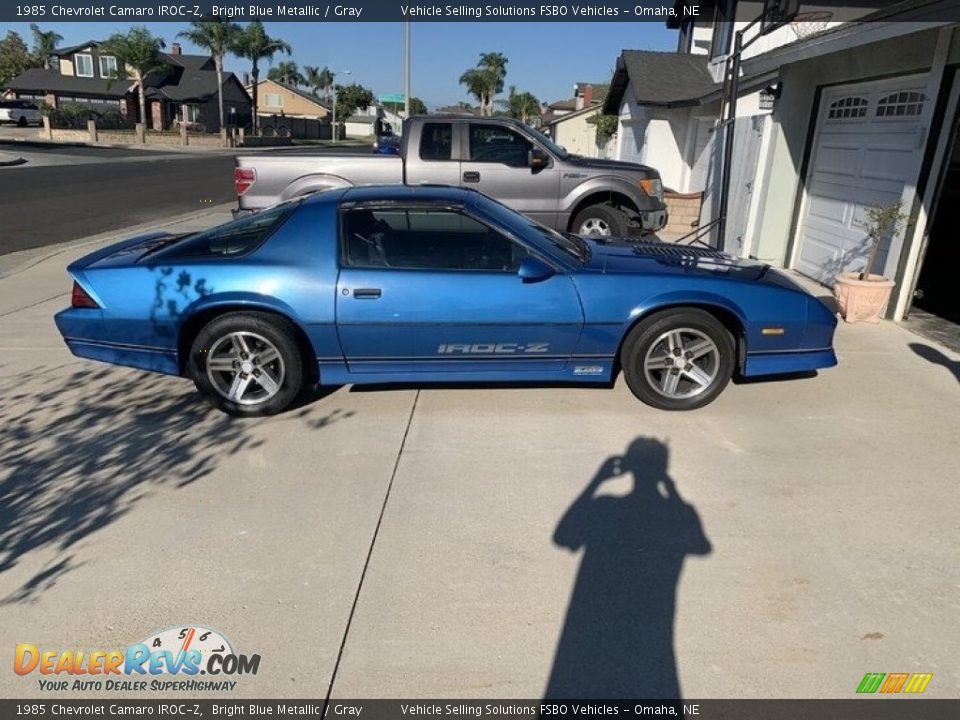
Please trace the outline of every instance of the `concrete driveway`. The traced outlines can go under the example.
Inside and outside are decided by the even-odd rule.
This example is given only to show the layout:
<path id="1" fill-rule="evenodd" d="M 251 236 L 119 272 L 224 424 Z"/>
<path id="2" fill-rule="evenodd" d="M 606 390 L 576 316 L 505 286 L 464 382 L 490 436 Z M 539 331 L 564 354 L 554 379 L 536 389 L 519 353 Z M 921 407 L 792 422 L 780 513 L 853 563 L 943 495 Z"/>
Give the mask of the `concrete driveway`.
<path id="1" fill-rule="evenodd" d="M 959 696 L 960 523 L 957 506 L 960 358 L 889 323 L 838 329 L 839 367 L 809 379 L 733 385 L 708 409 L 683 415 L 658 412 L 636 402 L 621 381 L 614 389 L 481 387 L 334 389 L 275 419 L 234 420 L 206 408 L 188 382 L 75 360 L 61 344 L 50 316 L 68 301 L 65 265 L 93 245 L 29 259 L 29 266 L 0 279 L 0 498 L 0 637 L 49 649 L 118 650 L 169 627 L 197 625 L 221 631 L 240 653 L 262 655 L 259 674 L 239 678 L 229 697 L 393 697 L 530 698 L 544 695 L 731 697 L 851 697 L 865 672 L 933 672 L 926 696 Z M 39 675 L 15 676 L 8 667 L 0 674 L 0 696 L 37 697 Z M 209 224 L 218 214 L 180 223 L 181 228 Z"/>

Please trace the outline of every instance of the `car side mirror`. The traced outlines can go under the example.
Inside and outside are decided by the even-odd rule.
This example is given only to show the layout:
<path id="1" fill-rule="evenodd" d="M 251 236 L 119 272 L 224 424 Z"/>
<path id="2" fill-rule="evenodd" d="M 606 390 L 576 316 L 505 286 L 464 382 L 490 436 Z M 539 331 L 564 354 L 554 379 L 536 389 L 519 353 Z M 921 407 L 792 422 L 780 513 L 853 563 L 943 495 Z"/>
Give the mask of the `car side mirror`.
<path id="1" fill-rule="evenodd" d="M 528 164 L 531 169 L 535 171 L 543 169 L 549 165 L 549 157 L 540 147 L 534 147 L 529 150 L 528 157 Z"/>
<path id="2" fill-rule="evenodd" d="M 518 275 L 524 283 L 531 283 L 543 281 L 551 277 L 555 274 L 555 270 L 543 261 L 533 256 L 528 255 L 521 260 L 518 270 Z"/>

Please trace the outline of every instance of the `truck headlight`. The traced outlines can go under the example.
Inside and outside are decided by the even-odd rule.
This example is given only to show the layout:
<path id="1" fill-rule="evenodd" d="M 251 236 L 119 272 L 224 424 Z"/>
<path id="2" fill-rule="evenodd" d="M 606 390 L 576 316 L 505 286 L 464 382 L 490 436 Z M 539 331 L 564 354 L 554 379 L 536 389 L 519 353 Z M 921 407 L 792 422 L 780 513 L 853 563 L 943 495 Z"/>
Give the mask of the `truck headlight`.
<path id="1" fill-rule="evenodd" d="M 662 202 L 663 198 L 663 188 L 661 179 L 657 178 L 645 178 L 640 180 L 639 184 L 642 190 L 649 196 L 653 197 Z"/>

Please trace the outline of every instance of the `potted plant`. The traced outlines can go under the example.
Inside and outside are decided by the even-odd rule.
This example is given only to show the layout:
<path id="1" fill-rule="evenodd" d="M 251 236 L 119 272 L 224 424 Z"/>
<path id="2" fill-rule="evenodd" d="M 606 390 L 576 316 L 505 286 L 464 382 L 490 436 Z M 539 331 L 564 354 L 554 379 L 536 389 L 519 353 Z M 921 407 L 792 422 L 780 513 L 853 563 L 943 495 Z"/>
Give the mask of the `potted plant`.
<path id="1" fill-rule="evenodd" d="M 841 273 L 835 277 L 834 292 L 841 315 L 846 322 L 879 322 L 880 314 L 888 301 L 895 283 L 881 275 L 870 272 L 874 264 L 881 240 L 895 235 L 906 217 L 901 211 L 902 200 L 894 203 L 867 208 L 865 212 L 867 235 L 869 250 L 863 271 Z"/>

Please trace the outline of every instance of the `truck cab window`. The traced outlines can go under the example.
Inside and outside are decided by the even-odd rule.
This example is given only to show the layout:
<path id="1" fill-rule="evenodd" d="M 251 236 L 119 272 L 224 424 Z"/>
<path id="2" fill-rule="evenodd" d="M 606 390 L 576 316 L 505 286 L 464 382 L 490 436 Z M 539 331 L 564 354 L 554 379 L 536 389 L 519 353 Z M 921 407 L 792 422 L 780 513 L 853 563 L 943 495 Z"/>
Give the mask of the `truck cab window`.
<path id="1" fill-rule="evenodd" d="M 469 146 L 470 155 L 469 160 L 473 162 L 499 163 L 514 167 L 527 167 L 529 160 L 529 152 L 533 144 L 521 134 L 502 125 L 490 124 L 470 123 Z"/>
<path id="2" fill-rule="evenodd" d="M 443 161 L 452 159 L 452 123 L 425 123 L 422 130 L 420 145 L 420 159 L 430 161 Z"/>

